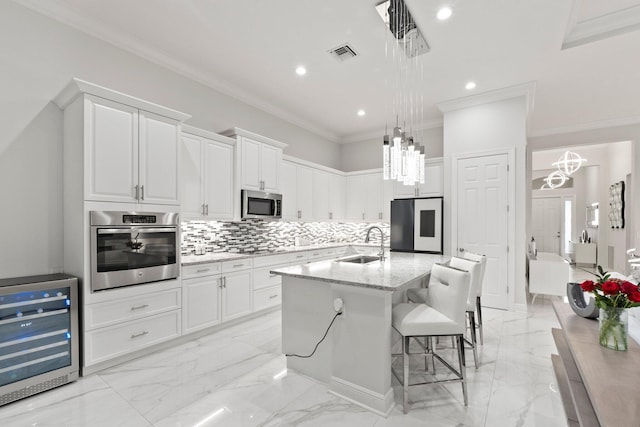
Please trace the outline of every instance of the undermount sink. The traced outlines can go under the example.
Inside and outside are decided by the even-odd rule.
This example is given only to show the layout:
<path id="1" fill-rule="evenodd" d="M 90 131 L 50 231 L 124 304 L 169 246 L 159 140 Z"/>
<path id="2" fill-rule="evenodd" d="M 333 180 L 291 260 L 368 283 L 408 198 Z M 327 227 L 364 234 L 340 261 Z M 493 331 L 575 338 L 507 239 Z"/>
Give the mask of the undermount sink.
<path id="1" fill-rule="evenodd" d="M 376 261 L 379 261 L 380 258 L 378 256 L 364 255 L 358 255 L 347 258 L 340 259 L 337 261 L 343 262 L 347 262 L 359 264 L 365 264 Z"/>

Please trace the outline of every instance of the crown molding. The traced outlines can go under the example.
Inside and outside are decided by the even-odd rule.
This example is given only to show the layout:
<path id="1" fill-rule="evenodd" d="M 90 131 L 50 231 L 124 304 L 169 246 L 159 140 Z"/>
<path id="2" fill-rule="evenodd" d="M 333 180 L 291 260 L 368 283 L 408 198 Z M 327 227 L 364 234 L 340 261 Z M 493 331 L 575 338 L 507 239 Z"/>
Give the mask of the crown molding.
<path id="1" fill-rule="evenodd" d="M 341 139 L 337 134 L 298 116 L 290 113 L 220 78 L 209 73 L 204 73 L 195 68 L 190 67 L 159 50 L 150 48 L 139 42 L 115 31 L 94 19 L 88 19 L 53 2 L 41 2 L 34 0 L 13 0 L 14 2 L 89 35 L 156 64 L 251 106 L 324 138 L 334 143 L 340 143 Z"/>
<path id="2" fill-rule="evenodd" d="M 526 96 L 527 117 L 533 109 L 536 85 L 536 82 L 528 82 L 522 84 L 468 96 L 439 103 L 436 105 L 441 112 L 446 113 L 462 109 L 518 97 Z"/>
<path id="3" fill-rule="evenodd" d="M 569 22 L 569 27 L 562 44 L 562 50 L 597 41 L 614 36 L 638 30 L 640 29 L 640 6 L 633 6 L 600 16 L 580 22 L 576 21 L 579 10 L 577 1 L 572 10 Z"/>
<path id="4" fill-rule="evenodd" d="M 342 144 L 346 144 L 360 142 L 374 139 L 381 138 L 384 133 L 380 130 L 376 130 L 363 133 L 355 134 L 344 138 L 337 143 Z M 435 121 L 427 122 L 420 128 L 415 130 L 414 135 L 419 135 L 420 132 L 441 127 L 443 127 L 443 120 L 437 120 Z"/>
<path id="5" fill-rule="evenodd" d="M 538 130 L 531 132 L 528 136 L 532 138 L 581 132 L 609 128 L 640 124 L 640 116 L 628 116 L 630 117 L 625 117 L 591 122 Z"/>

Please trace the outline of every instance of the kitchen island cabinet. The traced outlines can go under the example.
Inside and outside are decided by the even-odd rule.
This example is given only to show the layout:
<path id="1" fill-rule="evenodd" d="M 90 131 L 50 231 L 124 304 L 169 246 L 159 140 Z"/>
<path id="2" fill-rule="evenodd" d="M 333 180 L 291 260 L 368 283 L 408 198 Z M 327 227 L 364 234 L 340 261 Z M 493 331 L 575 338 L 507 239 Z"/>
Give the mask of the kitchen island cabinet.
<path id="1" fill-rule="evenodd" d="M 287 357 L 287 367 L 311 377 L 328 385 L 331 392 L 386 417 L 394 407 L 393 391 L 391 387 L 392 306 L 402 300 L 405 288 L 421 286 L 428 277 L 433 263 L 446 261 L 446 256 L 427 254 L 391 253 L 384 262 L 376 261 L 366 264 L 355 264 L 332 260 L 316 262 L 285 268 L 275 269 L 274 273 L 282 275 L 282 347 L 285 354 L 306 355 L 312 351 L 335 315 L 334 304 L 340 298 L 344 305 L 343 314 L 336 319 L 327 337 L 312 358 Z"/>

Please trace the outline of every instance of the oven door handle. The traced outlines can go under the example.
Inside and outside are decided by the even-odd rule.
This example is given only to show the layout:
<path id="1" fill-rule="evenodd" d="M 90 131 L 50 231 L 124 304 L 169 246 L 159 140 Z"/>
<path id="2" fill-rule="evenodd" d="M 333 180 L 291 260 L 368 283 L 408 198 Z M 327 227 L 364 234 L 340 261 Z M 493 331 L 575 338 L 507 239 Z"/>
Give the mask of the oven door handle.
<path id="1" fill-rule="evenodd" d="M 175 227 L 157 228 L 145 227 L 141 228 L 135 227 L 137 228 L 101 228 L 97 229 L 97 234 L 122 234 L 145 233 L 175 233 L 178 229 Z"/>

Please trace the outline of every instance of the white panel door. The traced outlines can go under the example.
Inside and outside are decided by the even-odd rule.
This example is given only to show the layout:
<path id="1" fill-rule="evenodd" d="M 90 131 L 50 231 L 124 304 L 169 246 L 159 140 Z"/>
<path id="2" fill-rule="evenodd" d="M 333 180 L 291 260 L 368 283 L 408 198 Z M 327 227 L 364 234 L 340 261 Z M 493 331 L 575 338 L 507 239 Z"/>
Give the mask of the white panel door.
<path id="1" fill-rule="evenodd" d="M 139 168 L 140 202 L 158 204 L 179 205 L 178 183 L 179 155 L 179 137 L 177 124 L 174 120 L 147 112 L 139 111 Z"/>
<path id="2" fill-rule="evenodd" d="M 313 221 L 324 221 L 328 219 L 330 210 L 329 205 L 329 185 L 330 173 L 319 170 L 313 170 L 313 184 L 312 192 L 313 198 L 312 202 L 313 208 Z"/>
<path id="3" fill-rule="evenodd" d="M 336 220 L 341 220 L 345 218 L 345 207 L 346 181 L 346 177 L 335 174 L 330 174 L 329 179 L 329 186 L 330 190 L 329 195 L 329 219 Z"/>
<path id="4" fill-rule="evenodd" d="M 296 165 L 285 161 L 281 166 L 281 170 L 282 184 L 281 188 L 282 200 L 282 219 L 294 221 L 298 219 L 297 194 L 297 170 Z"/>
<path id="5" fill-rule="evenodd" d="M 279 177 L 282 153 L 281 149 L 264 144 L 261 146 L 261 178 L 263 182 L 263 191 L 278 193 L 280 192 Z"/>
<path id="6" fill-rule="evenodd" d="M 457 229 L 458 236 L 457 249 L 460 256 L 464 255 L 464 251 L 487 255 L 487 263 L 483 285 L 482 304 L 494 308 L 506 309 L 508 305 L 508 205 L 507 154 L 458 159 Z"/>
<path id="7" fill-rule="evenodd" d="M 252 140 L 248 138 L 242 137 L 241 144 L 241 159 L 242 189 L 247 189 L 259 191 L 261 190 L 261 174 L 260 169 L 261 161 L 260 159 L 261 143 Z"/>
<path id="8" fill-rule="evenodd" d="M 85 136 L 87 141 L 85 161 L 87 165 L 85 199 L 90 200 L 135 203 L 135 189 L 138 179 L 138 110 L 132 107 L 103 99 L 88 96 L 86 104 L 86 123 Z"/>
<path id="9" fill-rule="evenodd" d="M 297 205 L 299 213 L 299 219 L 303 221 L 311 221 L 313 218 L 313 173 L 312 169 L 302 166 L 297 166 Z"/>
<path id="10" fill-rule="evenodd" d="M 204 195 L 205 213 L 208 218 L 221 220 L 233 218 L 233 203 L 234 199 L 233 194 L 233 146 L 212 141 L 206 140 L 205 148 Z"/>
<path id="11" fill-rule="evenodd" d="M 532 199 L 532 235 L 535 239 L 538 252 L 548 252 L 560 255 L 561 219 L 561 197 L 546 197 L 544 198 L 536 198 Z"/>
<path id="12" fill-rule="evenodd" d="M 222 319 L 226 321 L 243 316 L 252 312 L 252 271 L 248 270 L 230 274 L 223 275 L 222 294 Z"/>
<path id="13" fill-rule="evenodd" d="M 181 169 L 180 171 L 181 183 L 181 210 L 183 219 L 191 217 L 200 218 L 204 215 L 203 193 L 202 189 L 203 183 L 203 176 L 202 139 L 196 136 L 183 133 L 182 138 Z"/>

